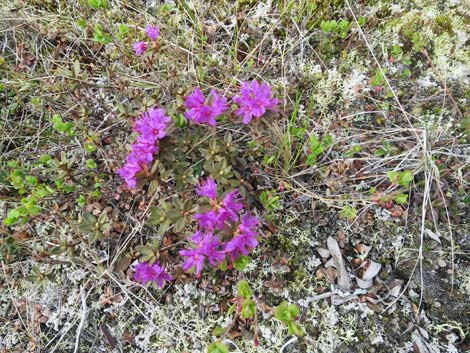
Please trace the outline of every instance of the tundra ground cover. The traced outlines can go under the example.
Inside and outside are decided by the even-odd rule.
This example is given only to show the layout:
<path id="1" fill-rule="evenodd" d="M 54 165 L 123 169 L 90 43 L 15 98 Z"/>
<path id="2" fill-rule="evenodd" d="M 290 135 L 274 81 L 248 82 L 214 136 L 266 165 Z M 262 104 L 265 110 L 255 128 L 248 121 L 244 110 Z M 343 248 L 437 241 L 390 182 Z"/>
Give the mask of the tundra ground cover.
<path id="1" fill-rule="evenodd" d="M 470 42 L 470 9 L 465 1 L 368 1 L 183 1 L 149 2 L 108 0 L 46 1 L 27 0 L 1 3 L 0 62 L 1 137 L 0 144 L 1 241 L 0 348 L 7 352 L 123 351 L 128 352 L 358 352 L 463 352 L 469 349 L 469 268 Z"/>

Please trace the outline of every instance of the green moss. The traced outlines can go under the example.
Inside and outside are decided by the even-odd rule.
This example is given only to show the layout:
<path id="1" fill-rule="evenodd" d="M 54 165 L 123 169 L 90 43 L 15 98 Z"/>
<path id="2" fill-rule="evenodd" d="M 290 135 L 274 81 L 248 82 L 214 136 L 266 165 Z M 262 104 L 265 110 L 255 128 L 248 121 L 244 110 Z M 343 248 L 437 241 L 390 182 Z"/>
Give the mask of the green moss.
<path id="1" fill-rule="evenodd" d="M 450 35 L 455 35 L 452 25 L 452 21 L 450 17 L 446 15 L 438 15 L 435 20 L 436 25 L 438 25 L 433 28 L 435 34 L 439 34 L 443 31 L 447 32 Z"/>

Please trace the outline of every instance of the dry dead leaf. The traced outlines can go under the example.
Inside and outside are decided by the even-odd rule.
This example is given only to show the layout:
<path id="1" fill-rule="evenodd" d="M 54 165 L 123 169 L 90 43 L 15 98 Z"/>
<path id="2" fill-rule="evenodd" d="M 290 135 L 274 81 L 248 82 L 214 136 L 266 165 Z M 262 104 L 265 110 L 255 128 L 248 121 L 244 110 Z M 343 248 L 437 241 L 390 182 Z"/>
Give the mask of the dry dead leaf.
<path id="1" fill-rule="evenodd" d="M 317 247 L 316 250 L 322 258 L 328 258 L 330 255 L 330 251 L 327 249 L 321 247 Z"/>
<path id="2" fill-rule="evenodd" d="M 403 283 L 403 281 L 401 280 L 394 280 L 390 286 L 390 290 L 389 291 L 390 295 L 391 295 L 396 298 L 400 296 L 401 290 Z"/>
<path id="3" fill-rule="evenodd" d="M 367 262 L 369 262 L 367 267 L 362 276 L 362 280 L 366 281 L 371 280 L 380 272 L 382 266 L 378 263 L 370 260 Z"/>
<path id="4" fill-rule="evenodd" d="M 364 280 L 358 277 L 356 277 L 357 285 L 358 283 L 359 288 L 363 289 L 367 289 L 371 287 L 372 287 L 373 283 L 372 279 Z"/>
<path id="5" fill-rule="evenodd" d="M 349 291 L 351 286 L 347 271 L 346 270 L 340 249 L 337 241 L 334 238 L 330 237 L 327 240 L 327 245 L 330 252 L 335 262 L 336 268 L 338 272 L 338 286 L 345 291 Z"/>

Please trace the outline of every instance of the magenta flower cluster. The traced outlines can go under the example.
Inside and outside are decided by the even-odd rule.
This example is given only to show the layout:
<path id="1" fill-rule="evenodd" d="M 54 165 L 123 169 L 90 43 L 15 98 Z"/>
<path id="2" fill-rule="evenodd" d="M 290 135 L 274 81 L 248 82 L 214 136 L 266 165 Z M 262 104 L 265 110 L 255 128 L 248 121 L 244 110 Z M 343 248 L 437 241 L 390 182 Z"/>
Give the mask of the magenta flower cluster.
<path id="1" fill-rule="evenodd" d="M 157 39 L 160 35 L 160 31 L 159 27 L 150 25 L 147 25 L 145 32 L 147 37 L 153 42 L 156 42 Z M 148 43 L 144 41 L 139 41 L 137 42 L 132 45 L 137 56 L 141 56 L 148 48 Z"/>
<path id="2" fill-rule="evenodd" d="M 144 113 L 143 118 L 136 122 L 134 130 L 140 134 L 137 140 L 132 146 L 132 151 L 127 158 L 126 163 L 117 173 L 125 180 L 129 188 L 136 188 L 136 175 L 149 167 L 153 159 L 154 154 L 158 153 L 158 140 L 166 136 L 166 128 L 171 118 L 165 115 L 165 110 L 152 108 L 148 113 Z M 236 95 L 233 100 L 239 108 L 234 112 L 243 118 L 244 124 L 249 124 L 253 118 L 259 118 L 265 114 L 267 110 L 276 110 L 279 100 L 272 97 L 271 88 L 266 84 L 259 84 L 255 79 L 250 83 L 245 81 L 241 87 L 240 95 Z M 219 96 L 215 90 L 211 90 L 207 99 L 199 88 L 195 88 L 192 94 L 186 97 L 185 104 L 186 109 L 185 117 L 197 124 L 203 124 L 211 126 L 216 126 L 216 118 L 228 111 L 227 98 Z M 217 227 L 223 226 L 226 219 L 236 219 L 235 213 L 226 210 L 219 215 Z M 198 217 L 200 224 L 204 226 L 215 220 L 207 215 Z M 152 38 L 158 37 L 157 32 L 153 33 L 148 29 L 148 35 Z M 236 197 L 230 194 L 226 197 Z M 158 28 L 153 28 L 156 32 Z"/>
<path id="3" fill-rule="evenodd" d="M 131 152 L 127 157 L 125 165 L 118 170 L 118 174 L 125 180 L 128 188 L 136 188 L 136 176 L 142 171 L 148 169 L 152 162 L 154 154 L 158 153 L 159 149 L 158 141 L 167 135 L 167 129 L 170 122 L 171 118 L 167 116 L 164 110 L 159 108 L 151 108 L 149 111 L 143 114 L 142 118 L 136 121 L 134 127 L 134 131 L 140 134 L 137 139 L 131 146 Z"/>
<path id="4" fill-rule="evenodd" d="M 235 111 L 236 115 L 243 118 L 243 124 L 249 124 L 255 118 L 260 118 L 269 110 L 275 111 L 279 103 L 279 99 L 272 97 L 271 87 L 266 84 L 261 84 L 256 80 L 249 82 L 245 82 L 241 85 L 240 94 L 233 97 L 233 102 L 239 107 Z M 209 97 L 205 98 L 200 88 L 195 88 L 191 94 L 186 97 L 185 102 L 185 106 L 188 110 L 184 113 L 186 118 L 198 124 L 204 124 L 212 126 L 216 126 L 216 118 L 228 111 L 227 98 L 219 96 L 215 90 L 211 90 Z"/>
<path id="5" fill-rule="evenodd" d="M 265 114 L 267 109 L 275 110 L 280 101 L 278 99 L 272 97 L 271 88 L 268 84 L 260 84 L 255 79 L 251 83 L 245 82 L 241 85 L 240 95 L 235 96 L 233 100 L 239 107 L 236 111 L 237 116 L 242 116 L 244 124 L 249 124 L 253 118 L 259 118 Z"/>
<path id="6" fill-rule="evenodd" d="M 160 287 L 164 286 L 165 281 L 169 281 L 173 280 L 173 277 L 165 271 L 165 269 L 160 265 L 158 260 L 151 265 L 147 262 L 140 263 L 135 266 L 135 270 L 134 279 L 144 285 L 149 282 L 157 282 Z"/>
<path id="7" fill-rule="evenodd" d="M 215 126 L 216 122 L 215 118 L 223 114 L 228 109 L 226 97 L 220 97 L 215 90 L 211 90 L 208 100 L 205 98 L 200 88 L 195 88 L 192 94 L 186 97 L 185 106 L 188 110 L 184 114 L 187 119 L 191 120 L 197 124 L 206 124 L 211 126 Z"/>
<path id="8" fill-rule="evenodd" d="M 246 81 L 242 83 L 239 94 L 233 97 L 232 101 L 238 106 L 234 113 L 243 119 L 243 124 L 248 124 L 255 118 L 260 118 L 269 110 L 275 111 L 279 103 L 279 99 L 272 97 L 271 86 L 254 80 L 250 82 Z M 191 94 L 186 97 L 185 102 L 185 107 L 187 110 L 184 115 L 187 119 L 192 121 L 197 124 L 205 124 L 211 126 L 216 126 L 216 118 L 222 115 L 229 110 L 227 103 L 227 98 L 218 95 L 215 90 L 211 90 L 209 96 L 206 98 L 200 88 L 196 87 Z M 158 26 L 147 25 L 145 33 L 154 43 L 160 35 L 160 30 Z M 140 40 L 132 45 L 137 56 L 140 56 L 148 49 L 149 43 Z"/>
<path id="9" fill-rule="evenodd" d="M 241 255 L 248 255 L 250 251 L 258 245 L 258 234 L 257 229 L 259 225 L 259 219 L 251 215 L 247 212 L 243 212 L 244 206 L 237 188 L 222 198 L 218 198 L 217 191 L 217 185 L 213 178 L 208 178 L 197 190 L 197 195 L 208 198 L 211 209 L 203 213 L 196 214 L 194 218 L 198 221 L 199 229 L 191 238 L 192 248 L 180 250 L 179 254 L 186 258 L 183 267 L 184 272 L 194 269 L 196 274 L 200 275 L 206 261 L 211 265 L 216 267 L 225 260 L 227 256 L 233 261 L 237 259 Z M 231 233 L 231 239 L 222 244 L 217 234 L 221 235 L 223 231 Z"/>

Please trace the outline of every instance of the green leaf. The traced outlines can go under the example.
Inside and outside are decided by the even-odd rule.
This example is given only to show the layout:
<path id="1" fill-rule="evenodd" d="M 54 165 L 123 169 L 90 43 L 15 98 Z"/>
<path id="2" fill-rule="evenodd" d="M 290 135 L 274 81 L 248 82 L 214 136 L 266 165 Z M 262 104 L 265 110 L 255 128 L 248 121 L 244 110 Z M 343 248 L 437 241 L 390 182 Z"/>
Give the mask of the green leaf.
<path id="1" fill-rule="evenodd" d="M 296 320 L 299 315 L 300 315 L 300 311 L 296 304 L 292 304 L 288 305 L 288 310 L 292 317 L 294 317 Z"/>
<path id="2" fill-rule="evenodd" d="M 234 304 L 232 304 L 227 311 L 227 315 L 230 315 L 234 313 L 236 309 L 236 305 Z"/>
<path id="3" fill-rule="evenodd" d="M 394 202 L 398 204 L 406 204 L 408 201 L 408 195 L 406 194 L 399 194 L 394 196 Z"/>
<path id="4" fill-rule="evenodd" d="M 301 325 L 294 321 L 292 321 L 288 323 L 288 331 L 290 335 L 301 336 L 302 336 L 306 333 L 305 332 L 301 326 Z"/>
<path id="5" fill-rule="evenodd" d="M 118 30 L 117 37 L 122 40 L 127 36 L 130 31 L 129 27 L 126 25 L 121 23 L 121 24 L 118 25 Z"/>
<path id="6" fill-rule="evenodd" d="M 95 9 L 103 8 L 104 10 L 107 6 L 107 0 L 88 0 L 88 5 Z"/>
<path id="7" fill-rule="evenodd" d="M 111 227 L 111 224 L 109 223 L 105 223 L 100 226 L 100 231 L 102 232 L 106 232 L 110 231 Z"/>
<path id="8" fill-rule="evenodd" d="M 41 199 L 51 195 L 54 194 L 54 190 L 50 187 L 46 185 L 40 184 L 42 185 L 39 185 L 33 190 L 31 194 L 36 198 L 39 199 Z"/>
<path id="9" fill-rule="evenodd" d="M 281 205 L 279 204 L 280 198 L 279 196 L 275 195 L 275 190 L 264 190 L 260 195 L 260 200 L 263 205 L 264 208 L 269 211 L 273 211 L 281 208 Z"/>
<path id="10" fill-rule="evenodd" d="M 253 295 L 253 293 L 247 280 L 240 280 L 238 284 L 238 296 L 247 299 L 251 299 Z"/>
<path id="11" fill-rule="evenodd" d="M 179 232 L 180 232 L 184 229 L 186 225 L 186 221 L 185 218 L 179 218 L 174 225 L 174 231 L 178 233 Z"/>
<path id="12" fill-rule="evenodd" d="M 270 156 L 268 155 L 264 155 L 264 156 L 263 160 L 264 164 L 269 165 L 275 160 L 276 156 L 274 155 Z"/>
<path id="13" fill-rule="evenodd" d="M 75 60 L 73 64 L 73 74 L 75 78 L 78 78 L 80 74 L 80 62 L 79 60 Z"/>
<path id="14" fill-rule="evenodd" d="M 339 22 L 339 28 L 342 30 L 348 30 L 350 26 L 350 23 L 346 20 L 344 19 Z"/>
<path id="15" fill-rule="evenodd" d="M 401 53 L 402 55 L 402 50 L 399 44 L 395 44 L 394 46 L 393 44 L 392 51 L 391 51 L 394 58 L 398 57 Z"/>
<path id="16" fill-rule="evenodd" d="M 187 121 L 183 114 L 179 113 L 181 114 L 179 114 L 172 116 L 172 117 L 175 122 L 175 126 L 178 127 L 182 127 L 186 125 L 186 121 Z"/>
<path id="17" fill-rule="evenodd" d="M 282 322 L 287 324 L 288 322 L 292 320 L 289 312 L 287 306 L 288 308 L 288 303 L 284 301 L 274 309 L 274 316 L 279 320 Z"/>
<path id="18" fill-rule="evenodd" d="M 233 266 L 239 271 L 243 271 L 246 267 L 246 266 L 252 262 L 252 260 L 249 256 L 241 255 L 233 262 Z"/>
<path id="19" fill-rule="evenodd" d="M 333 20 L 329 21 L 322 21 L 321 25 L 320 25 L 323 32 L 327 33 L 334 32 L 337 30 L 338 25 L 336 20 Z"/>
<path id="20" fill-rule="evenodd" d="M 381 148 L 377 149 L 374 153 L 374 155 L 378 157 L 382 157 L 386 155 L 386 153 L 387 153 L 385 149 Z"/>
<path id="21" fill-rule="evenodd" d="M 387 171 L 386 175 L 391 183 L 397 183 L 398 178 L 400 174 L 399 172 L 395 171 Z"/>
<path id="22" fill-rule="evenodd" d="M 87 158 L 86 163 L 87 168 L 92 169 L 98 168 L 97 167 L 97 163 L 92 159 L 88 159 Z"/>
<path id="23" fill-rule="evenodd" d="M 96 228 L 97 218 L 93 215 L 90 213 L 84 213 L 83 216 L 83 221 L 78 227 L 80 231 L 87 233 L 94 231 Z"/>
<path id="24" fill-rule="evenodd" d="M 330 134 L 326 134 L 322 139 L 322 144 L 325 148 L 331 146 L 333 143 L 333 139 L 331 135 Z"/>
<path id="25" fill-rule="evenodd" d="M 148 220 L 147 218 L 147 223 L 150 225 L 158 225 L 166 221 L 167 219 L 165 213 L 165 205 L 160 205 L 160 207 L 152 206 L 150 208 L 150 214 Z"/>
<path id="26" fill-rule="evenodd" d="M 290 305 L 285 301 L 284 301 L 274 309 L 274 314 L 277 319 L 286 324 L 297 319 L 297 318 L 300 314 L 300 310 L 298 308 L 295 304 L 290 304 Z"/>
<path id="27" fill-rule="evenodd" d="M 84 28 L 88 27 L 87 26 L 87 23 L 85 19 L 81 18 L 77 19 L 76 23 L 79 27 Z"/>
<path id="28" fill-rule="evenodd" d="M 359 26 L 362 26 L 360 27 L 364 26 L 367 21 L 367 18 L 363 17 L 360 17 L 358 20 Z"/>
<path id="29" fill-rule="evenodd" d="M 398 182 L 398 184 L 406 188 L 409 188 L 411 182 L 413 181 L 414 177 L 413 172 L 408 170 L 409 171 L 404 171 L 401 173 L 400 174 Z"/>
<path id="30" fill-rule="evenodd" d="M 309 136 L 309 142 L 311 151 L 316 154 L 317 152 L 318 151 L 319 151 L 318 154 L 321 153 L 321 144 L 318 136 L 313 134 Z"/>
<path id="31" fill-rule="evenodd" d="M 172 220 L 176 220 L 182 218 L 181 211 L 176 209 L 172 209 L 170 210 L 169 210 L 165 213 L 166 217 Z"/>
<path id="32" fill-rule="evenodd" d="M 77 204 L 81 207 L 84 207 L 86 203 L 86 199 L 84 195 L 80 195 L 76 200 Z"/>
<path id="33" fill-rule="evenodd" d="M 357 209 L 351 206 L 347 205 L 346 205 L 342 208 L 341 212 L 341 216 L 350 220 L 356 218 L 357 214 Z"/>
<path id="34" fill-rule="evenodd" d="M 227 269 L 227 261 L 225 260 L 221 262 L 219 266 L 219 269 L 223 271 L 226 271 Z"/>
<path id="35" fill-rule="evenodd" d="M 74 185 L 63 185 L 63 189 L 66 194 L 67 192 L 67 194 L 75 191 L 76 190 L 76 186 Z"/>
<path id="36" fill-rule="evenodd" d="M 215 343 L 211 343 L 208 348 L 208 353 L 228 353 L 228 348 L 225 344 L 218 342 L 213 342 Z"/>
<path id="37" fill-rule="evenodd" d="M 361 152 L 362 151 L 362 147 L 359 145 L 355 145 L 348 151 L 347 151 L 345 155 L 350 158 L 353 157 L 354 157 L 354 155 Z"/>
<path id="38" fill-rule="evenodd" d="M 315 165 L 317 161 L 317 156 L 314 154 L 309 154 L 307 157 L 307 165 L 311 167 Z"/>
<path id="39" fill-rule="evenodd" d="M 250 299 L 247 299 L 243 301 L 242 305 L 241 316 L 246 319 L 248 318 L 252 318 L 255 314 L 256 310 L 256 305 L 254 301 Z"/>
<path id="40" fill-rule="evenodd" d="M 99 24 L 96 24 L 94 28 L 94 30 L 93 39 L 98 42 L 102 44 L 106 44 L 112 42 L 112 38 L 109 34 L 105 32 L 103 26 Z"/>
<path id="41" fill-rule="evenodd" d="M 407 79 L 412 76 L 412 72 L 411 70 L 407 68 L 408 69 L 403 70 L 401 74 L 400 73 L 400 78 L 403 79 Z"/>
<path id="42" fill-rule="evenodd" d="M 92 142 L 86 142 L 84 147 L 87 152 L 90 153 L 94 152 L 97 148 L 95 144 Z"/>
<path id="43" fill-rule="evenodd" d="M 376 71 L 375 76 L 371 78 L 370 82 L 372 86 L 380 86 L 384 84 L 385 82 L 385 77 L 382 73 L 383 70 L 384 75 L 385 74 L 387 73 L 387 69 L 383 67 L 382 71 L 381 72 L 378 68 Z"/>
<path id="44" fill-rule="evenodd" d="M 52 159 L 50 155 L 46 154 L 42 154 L 38 160 L 38 163 L 42 164 L 46 164 Z"/>
<path id="45" fill-rule="evenodd" d="M 212 335 L 218 337 L 222 336 L 224 334 L 225 330 L 223 327 L 217 326 L 217 328 L 216 326 L 212 332 Z"/>
<path id="46" fill-rule="evenodd" d="M 36 186 L 38 183 L 38 178 L 34 176 L 28 175 L 25 178 L 26 182 L 31 185 L 34 186 Z"/>
<path id="47" fill-rule="evenodd" d="M 10 226 L 18 222 L 19 218 L 21 217 L 20 212 L 18 209 L 12 209 L 14 210 L 10 210 L 7 216 L 4 220 L 3 222 L 6 226 Z"/>

